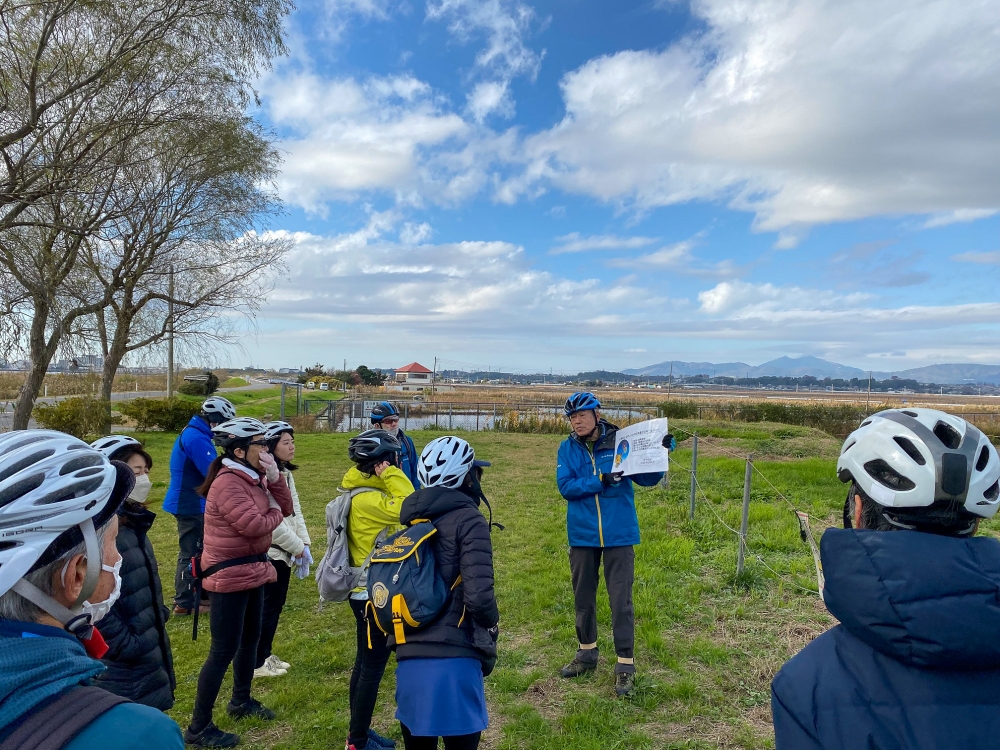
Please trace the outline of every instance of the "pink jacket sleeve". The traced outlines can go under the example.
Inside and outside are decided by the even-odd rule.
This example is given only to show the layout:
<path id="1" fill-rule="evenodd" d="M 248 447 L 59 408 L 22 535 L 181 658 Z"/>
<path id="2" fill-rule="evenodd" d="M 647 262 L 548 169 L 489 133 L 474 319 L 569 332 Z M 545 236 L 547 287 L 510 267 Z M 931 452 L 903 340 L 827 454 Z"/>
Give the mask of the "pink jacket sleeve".
<path id="1" fill-rule="evenodd" d="M 269 534 L 282 522 L 283 516 L 281 510 L 270 508 L 265 514 L 260 511 L 252 495 L 253 487 L 241 479 L 229 482 L 224 489 L 225 495 L 218 504 L 219 513 L 232 528 L 241 536 L 248 538 L 254 538 Z"/>

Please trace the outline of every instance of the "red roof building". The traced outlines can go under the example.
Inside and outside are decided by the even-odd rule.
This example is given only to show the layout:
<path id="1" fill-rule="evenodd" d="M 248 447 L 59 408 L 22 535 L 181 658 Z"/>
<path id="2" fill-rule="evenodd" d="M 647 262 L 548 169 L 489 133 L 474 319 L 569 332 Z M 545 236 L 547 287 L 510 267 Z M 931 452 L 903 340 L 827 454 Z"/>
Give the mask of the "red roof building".
<path id="1" fill-rule="evenodd" d="M 432 383 L 432 371 L 417 362 L 414 362 L 396 369 L 393 381 L 393 389 L 404 391 L 421 391 L 426 388 L 430 388 Z"/>
<path id="2" fill-rule="evenodd" d="M 416 362 L 414 362 L 396 369 L 394 373 L 415 373 L 432 374 L 432 370 L 431 370 Z"/>

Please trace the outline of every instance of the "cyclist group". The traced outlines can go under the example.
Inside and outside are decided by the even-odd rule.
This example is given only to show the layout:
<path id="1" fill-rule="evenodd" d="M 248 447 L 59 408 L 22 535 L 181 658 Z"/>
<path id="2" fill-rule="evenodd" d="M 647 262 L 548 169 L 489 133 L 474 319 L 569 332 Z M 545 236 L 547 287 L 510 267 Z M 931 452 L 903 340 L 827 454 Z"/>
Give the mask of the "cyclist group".
<path id="1" fill-rule="evenodd" d="M 156 516 L 148 507 L 152 458 L 135 438 L 114 434 L 88 445 L 63 433 L 41 430 L 0 434 L 0 750 L 234 747 L 240 738 L 215 726 L 212 711 L 230 664 L 234 675 L 228 715 L 273 720 L 277 714 L 252 697 L 253 678 L 285 676 L 291 666 L 271 651 L 292 574 L 305 578 L 314 559 L 293 478 L 295 449 L 293 425 L 239 417 L 225 398 L 211 397 L 174 443 L 164 509 L 176 516 L 180 550 L 172 608 L 165 606 L 155 555 L 147 534 Z M 994 516 L 1000 503 L 1000 458 L 988 437 L 964 420 L 937 410 L 890 409 L 871 416 L 843 443 L 836 474 L 850 488 L 843 508 L 844 528 L 827 530 L 821 541 L 825 604 L 841 623 L 813 641 L 783 667 L 772 682 L 772 708 L 777 750 L 878 748 L 987 748 L 996 745 L 1000 654 L 1000 541 L 976 535 L 980 521 Z M 396 715 L 405 748 L 477 748 L 488 722 L 484 682 L 496 663 L 500 616 L 495 591 L 491 523 L 482 511 L 484 462 L 464 439 L 450 435 L 430 441 L 418 455 L 391 402 L 374 408 L 371 428 L 348 441 L 351 466 L 340 485 L 351 497 L 345 537 L 351 567 L 363 571 L 347 598 L 355 618 L 357 648 L 350 681 L 347 750 L 395 748 L 395 741 L 373 730 L 372 717 L 390 653 L 396 653 Z M 620 475 L 613 467 L 617 427 L 601 417 L 601 403 L 592 393 L 575 393 L 564 405 L 571 432 L 559 447 L 555 479 L 565 502 L 578 649 L 559 674 L 572 680 L 598 669 L 597 589 L 603 561 L 615 653 L 614 692 L 623 697 L 635 692 L 634 547 L 641 542 L 633 485 L 654 486 L 663 474 Z M 433 621 L 407 632 L 377 623 L 378 591 L 367 586 L 365 572 L 381 544 L 420 524 L 433 524 L 432 548 L 437 573 L 451 589 Z M 173 706 L 176 681 L 165 623 L 170 616 L 200 616 L 208 616 L 211 643 L 198 679 L 193 715 L 184 732 L 162 712 Z M 677 442 L 667 434 L 662 447 L 673 451 Z"/>

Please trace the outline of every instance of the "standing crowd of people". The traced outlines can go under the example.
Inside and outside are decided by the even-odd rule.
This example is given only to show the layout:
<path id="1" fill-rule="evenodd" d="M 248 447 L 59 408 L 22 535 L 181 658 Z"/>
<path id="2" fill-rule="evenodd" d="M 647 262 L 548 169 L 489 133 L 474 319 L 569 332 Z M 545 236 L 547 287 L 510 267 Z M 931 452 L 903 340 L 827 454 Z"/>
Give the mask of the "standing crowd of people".
<path id="1" fill-rule="evenodd" d="M 176 439 L 170 458 L 170 483 L 162 508 L 176 518 L 179 548 L 171 607 L 166 602 L 149 531 L 157 516 L 148 508 L 153 460 L 136 438 L 112 434 L 89 445 L 60 432 L 39 430 L 0 434 L 0 750 L 178 750 L 183 747 L 235 747 L 241 738 L 216 726 L 212 716 L 226 673 L 232 668 L 232 695 L 224 710 L 235 719 L 274 720 L 277 714 L 252 696 L 254 678 L 283 678 L 293 666 L 273 652 L 292 576 L 306 578 L 315 562 L 294 478 L 294 426 L 239 416 L 229 400 L 211 396 Z M 993 748 L 1000 672 L 1000 541 L 974 535 L 1000 504 L 1000 458 L 988 437 L 960 417 L 929 409 L 890 409 L 871 416 L 843 443 L 837 474 L 849 487 L 841 528 L 823 535 L 824 602 L 841 623 L 816 639 L 785 665 L 772 682 L 772 704 L 777 750 Z M 394 652 L 396 717 L 406 750 L 474 750 L 489 722 L 484 680 L 496 666 L 500 616 L 494 585 L 492 510 L 482 488 L 483 472 L 489 467 L 460 436 L 437 437 L 418 454 L 392 403 L 382 402 L 371 411 L 371 428 L 349 440 L 350 468 L 340 482 L 340 496 L 328 507 L 327 552 L 315 575 L 336 575 L 356 623 L 356 653 L 350 680 L 346 750 L 394 748 L 397 743 L 371 725 L 381 682 Z M 613 691 L 624 698 L 635 691 L 635 547 L 641 540 L 633 485 L 654 486 L 662 473 L 623 475 L 613 469 L 617 427 L 603 418 L 595 394 L 575 393 L 564 404 L 571 431 L 557 451 L 556 483 L 565 505 L 578 648 L 560 677 L 577 679 L 598 669 L 597 591 L 603 563 L 615 654 Z M 184 731 L 163 712 L 172 708 L 177 683 L 166 621 L 202 615 L 208 618 L 210 645 L 198 678 L 193 713 Z M 335 503 L 345 522 L 330 528 Z M 662 448 L 672 452 L 677 442 L 667 433 Z M 339 545 L 344 563 L 330 564 Z"/>

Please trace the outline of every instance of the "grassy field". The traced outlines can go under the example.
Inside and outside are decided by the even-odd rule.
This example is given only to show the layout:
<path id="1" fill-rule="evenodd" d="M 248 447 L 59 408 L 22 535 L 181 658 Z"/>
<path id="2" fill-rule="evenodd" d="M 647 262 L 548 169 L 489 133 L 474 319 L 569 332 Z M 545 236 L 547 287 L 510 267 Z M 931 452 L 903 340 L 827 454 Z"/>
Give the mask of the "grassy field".
<path id="1" fill-rule="evenodd" d="M 254 417 L 261 419 L 279 419 L 281 387 L 275 387 L 252 390 L 238 391 L 229 391 L 217 394 L 231 401 L 237 409 L 239 415 Z M 303 399 L 307 401 L 318 401 L 322 402 L 333 401 L 343 398 L 343 394 L 334 392 L 314 392 L 304 391 Z M 293 389 L 286 389 L 286 415 L 294 415 L 295 401 L 295 393 Z M 178 398 L 199 403 L 204 400 L 204 396 L 191 396 L 179 395 Z M 311 412 L 315 413 L 319 410 L 314 407 Z"/>
<path id="2" fill-rule="evenodd" d="M 561 436 L 483 433 L 468 433 L 478 455 L 494 462 L 483 481 L 497 520 L 507 527 L 493 535 L 501 621 L 500 660 L 486 687 L 492 720 L 483 747 L 592 750 L 614 748 L 773 748 L 769 706 L 769 680 L 784 661 L 832 622 L 816 595 L 799 589 L 815 587 L 813 560 L 800 539 L 794 515 L 772 489 L 755 477 L 749 544 L 781 578 L 749 556 L 746 576 L 736 579 L 736 538 L 712 515 L 713 508 L 729 526 L 738 526 L 744 464 L 722 451 L 753 452 L 771 458 L 758 466 L 800 508 L 833 524 L 843 503 L 843 488 L 834 476 L 835 440 L 817 431 L 778 425 L 699 424 L 677 420 L 675 430 L 696 428 L 716 445 L 700 444 L 699 479 L 712 502 L 712 509 L 700 500 L 694 522 L 687 519 L 689 473 L 675 470 L 669 485 L 636 492 L 643 540 L 637 551 L 636 605 L 638 690 L 630 700 L 614 698 L 610 614 L 602 584 L 599 602 L 601 664 L 596 674 L 574 681 L 559 680 L 556 672 L 576 650 L 565 524 L 565 505 L 554 483 L 555 453 Z M 340 747 L 348 731 L 347 689 L 354 651 L 354 621 L 347 605 L 330 604 L 319 610 L 314 580 L 294 580 L 275 643 L 275 653 L 293 665 L 287 677 L 255 681 L 255 694 L 280 716 L 275 723 L 233 722 L 223 713 L 231 683 L 225 684 L 215 718 L 220 726 L 242 732 L 246 747 L 315 750 Z M 324 548 L 324 510 L 348 465 L 345 434 L 299 435 L 296 481 L 318 559 Z M 207 622 L 198 641 L 191 643 L 191 618 L 174 618 L 169 625 L 178 676 L 177 706 L 171 713 L 183 726 L 189 721 L 198 673 L 209 645 Z M 152 532 L 166 591 L 171 592 L 177 547 L 173 517 L 161 512 Z M 161 433 L 143 436 L 154 459 L 154 511 L 165 490 L 167 459 L 174 436 Z M 391 668 L 384 681 L 374 726 L 400 738 L 393 716 L 393 678 Z M 267 391 L 257 391 L 241 404 L 241 413 L 255 413 Z M 675 455 L 679 470 L 690 465 L 690 440 L 684 440 Z M 414 432 L 418 449 L 438 433 Z"/>

